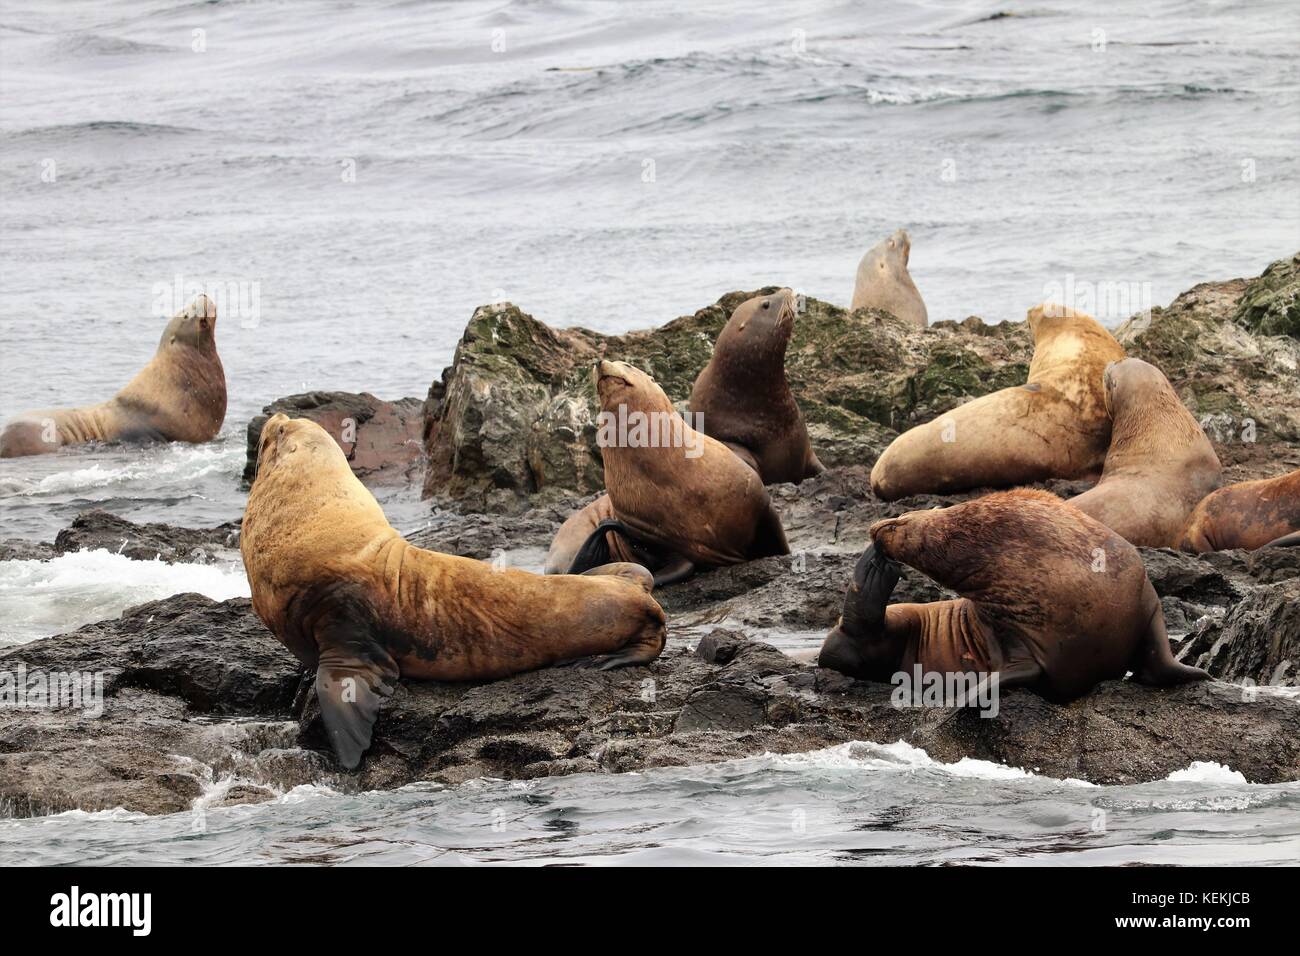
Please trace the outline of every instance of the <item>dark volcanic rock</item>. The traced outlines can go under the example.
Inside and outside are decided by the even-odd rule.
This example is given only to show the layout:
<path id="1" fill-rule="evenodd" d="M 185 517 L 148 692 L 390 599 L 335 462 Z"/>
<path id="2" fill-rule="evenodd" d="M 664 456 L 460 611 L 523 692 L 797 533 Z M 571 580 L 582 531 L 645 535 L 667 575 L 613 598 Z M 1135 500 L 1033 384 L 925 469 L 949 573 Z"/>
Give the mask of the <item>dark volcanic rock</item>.
<path id="1" fill-rule="evenodd" d="M 281 412 L 292 418 L 305 418 L 316 422 L 332 436 L 344 451 L 355 474 L 367 484 L 403 483 L 416 479 L 423 464 L 422 435 L 424 402 L 416 397 L 385 402 L 368 393 L 314 391 L 278 399 L 264 408 L 262 414 L 253 418 L 248 425 L 246 462 L 243 477 L 246 484 L 255 478 L 258 446 L 263 425 L 273 415 Z"/>
<path id="2" fill-rule="evenodd" d="M 167 562 L 210 562 L 222 552 L 237 549 L 240 527 L 239 522 L 231 522 L 209 529 L 192 529 L 157 523 L 138 524 L 105 511 L 97 509 L 81 513 L 69 527 L 59 532 L 54 543 L 54 551 L 60 554 L 81 550 L 104 549 L 137 560 L 161 559 Z"/>
<path id="3" fill-rule="evenodd" d="M 1254 590 L 1235 605 L 1220 619 L 1208 618 L 1198 623 L 1181 650 L 1180 659 L 1204 668 L 1216 677 L 1234 681 L 1248 680 L 1260 685 L 1300 686 L 1300 580 L 1293 578 L 1277 584 L 1267 585 Z"/>

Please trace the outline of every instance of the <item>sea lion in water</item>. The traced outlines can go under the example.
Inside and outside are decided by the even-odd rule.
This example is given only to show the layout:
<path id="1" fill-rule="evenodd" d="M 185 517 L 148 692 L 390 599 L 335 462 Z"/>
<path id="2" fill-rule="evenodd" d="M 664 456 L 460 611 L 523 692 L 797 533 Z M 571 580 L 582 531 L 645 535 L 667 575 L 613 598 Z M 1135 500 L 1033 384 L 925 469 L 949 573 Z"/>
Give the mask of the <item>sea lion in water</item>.
<path id="1" fill-rule="evenodd" d="M 1105 403 L 1112 420 L 1112 437 L 1100 480 L 1095 487 L 1068 502 L 1113 530 L 1133 545 L 1152 547 L 1174 547 L 1193 507 L 1220 484 L 1223 469 L 1214 450 L 1196 419 L 1188 412 L 1161 371 L 1143 360 L 1130 358 L 1108 365 L 1103 375 Z"/>
<path id="2" fill-rule="evenodd" d="M 545 576 L 421 549 L 407 542 L 387 521 L 379 504 L 353 473 L 337 442 L 316 423 L 277 414 L 268 419 L 261 433 L 257 471 L 243 520 L 240 544 L 256 614 L 301 662 L 316 669 L 316 689 L 330 741 L 342 766 L 353 769 L 370 743 L 380 697 L 390 695 L 399 677 L 452 681 L 487 680 L 588 657 L 601 668 L 648 663 L 660 654 L 666 638 L 665 614 L 651 595 L 651 575 L 642 567 L 612 564 L 579 576 Z"/>
<path id="3" fill-rule="evenodd" d="M 919 664 L 925 673 L 974 673 L 984 682 L 996 671 L 1000 688 L 1024 684 L 1050 700 L 1065 702 L 1087 693 L 1100 681 L 1121 678 L 1130 669 L 1140 683 L 1170 685 L 1209 677 L 1204 671 L 1175 662 L 1170 649 L 1161 604 L 1135 548 L 1111 530 L 1049 493 L 1027 489 L 992 494 L 947 508 L 914 512 L 875 523 L 869 531 L 872 542 L 858 561 L 839 622 L 823 644 L 818 663 L 862 679 L 884 681 Z M 886 604 L 901 572 L 896 562 L 907 564 L 961 595 L 959 599 L 925 604 Z"/>
<path id="4" fill-rule="evenodd" d="M 1108 363 L 1124 359 L 1123 349 L 1107 330 L 1089 316 L 1060 306 L 1043 304 L 1028 311 L 1028 322 L 1035 345 L 1026 385 L 1006 388 L 974 399 L 897 437 L 877 460 L 870 474 L 873 493 L 887 501 L 914 494 L 959 492 L 982 487 L 1008 487 L 1053 478 L 1097 478 L 1109 447 L 1111 423 L 1105 404 L 1101 375 Z"/>
<path id="5" fill-rule="evenodd" d="M 1233 484 L 1215 491 L 1200 501 L 1193 510 L 1179 536 L 1178 549 L 1195 553 L 1241 548 L 1251 550 L 1272 546 L 1300 546 L 1300 468 L 1282 476 Z"/>
<path id="6" fill-rule="evenodd" d="M 872 308 L 886 311 L 919 328 L 925 328 L 928 323 L 927 309 L 907 269 L 910 253 L 910 239 L 906 231 L 900 228 L 891 236 L 879 242 L 862 257 L 858 266 L 851 306 L 851 312 L 863 308 Z"/>
<path id="7" fill-rule="evenodd" d="M 696 570 L 731 565 L 766 556 L 790 553 L 781 522 L 756 471 L 720 442 L 689 427 L 655 381 L 644 372 L 624 363 L 604 360 L 596 364 L 597 389 L 602 409 L 602 434 L 616 423 L 627 424 L 627 434 L 600 438 L 608 494 L 567 520 L 548 554 L 547 569 L 579 572 L 612 560 L 637 562 L 651 569 L 657 586 L 685 578 Z M 571 551 L 580 531 L 590 532 L 576 554 Z"/>
<path id="8" fill-rule="evenodd" d="M 720 333 L 711 358 L 694 383 L 689 408 L 698 419 L 705 434 L 724 443 L 757 470 L 764 483 L 797 482 L 825 471 L 811 447 L 803 415 L 791 392 L 785 374 L 785 354 L 795 322 L 796 297 L 788 287 L 770 295 L 753 297 L 737 307 Z"/>
<path id="9" fill-rule="evenodd" d="M 206 295 L 200 295 L 185 309 L 174 316 L 164 329 L 154 356 L 134 378 L 110 400 L 94 406 L 26 412 L 12 419 L 0 434 L 0 457 L 18 457 L 52 452 L 63 446 L 98 441 L 181 441 L 200 444 L 215 438 L 224 421 L 227 399 L 224 371 L 215 343 L 216 307 Z"/>

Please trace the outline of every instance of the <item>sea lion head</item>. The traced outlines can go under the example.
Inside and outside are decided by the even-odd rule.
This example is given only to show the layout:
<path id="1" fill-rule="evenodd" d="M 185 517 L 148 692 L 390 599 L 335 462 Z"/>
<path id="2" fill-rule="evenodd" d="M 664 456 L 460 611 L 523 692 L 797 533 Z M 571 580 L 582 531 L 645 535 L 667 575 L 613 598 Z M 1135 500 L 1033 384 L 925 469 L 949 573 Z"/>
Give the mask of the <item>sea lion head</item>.
<path id="1" fill-rule="evenodd" d="M 1154 366 L 1138 358 L 1126 358 L 1122 360 L 1109 362 L 1103 371 L 1103 389 L 1106 409 L 1113 419 L 1117 408 L 1126 406 L 1135 401 L 1152 398 L 1157 392 L 1162 393 L 1169 387 L 1166 377 Z"/>
<path id="2" fill-rule="evenodd" d="M 345 468 L 349 467 L 338 444 L 321 426 L 307 419 L 292 419 L 280 412 L 270 417 L 262 428 L 259 444 L 256 474 L 258 479 L 273 473 L 286 462 L 297 462 L 310 456 L 314 459 L 325 457 L 337 458 Z"/>
<path id="3" fill-rule="evenodd" d="M 792 333 L 797 309 L 797 299 L 792 289 L 782 288 L 773 293 L 750 298 L 736 308 L 719 335 L 714 352 L 715 360 L 720 360 L 727 365 L 736 364 L 747 369 L 755 360 L 771 359 L 784 363 L 785 351 Z"/>
<path id="4" fill-rule="evenodd" d="M 620 406 L 625 406 L 630 410 L 653 411 L 672 411 L 672 405 L 663 391 L 650 375 L 627 363 L 603 359 L 596 362 L 594 372 L 597 393 L 603 410 L 613 412 Z"/>
<path id="5" fill-rule="evenodd" d="M 890 236 L 880 241 L 868 251 L 859 269 L 860 274 L 864 269 L 877 273 L 882 277 L 889 275 L 897 276 L 906 274 L 910 253 L 910 238 L 905 229 L 900 228 Z"/>
<path id="6" fill-rule="evenodd" d="M 202 350 L 215 350 L 215 330 L 217 311 L 215 303 L 206 294 L 200 294 L 196 299 L 170 320 L 164 330 L 159 343 L 159 350 L 176 345 L 183 345 Z"/>
<path id="7" fill-rule="evenodd" d="M 1055 301 L 1045 301 L 1028 310 L 1027 320 L 1034 342 L 1038 343 L 1046 334 L 1078 326 L 1081 319 L 1089 323 L 1095 323 L 1094 319 L 1086 313 L 1064 305 Z"/>
<path id="8" fill-rule="evenodd" d="M 1071 557 L 1086 564 L 1091 560 L 1092 543 L 1061 520 L 1064 503 L 1053 494 L 1032 489 L 1019 489 L 987 495 L 949 507 L 910 512 L 874 523 L 867 533 L 883 555 L 917 569 L 939 583 L 963 593 L 984 589 L 1006 577 L 1005 566 L 1022 569 L 1034 566 L 1040 552 Z"/>

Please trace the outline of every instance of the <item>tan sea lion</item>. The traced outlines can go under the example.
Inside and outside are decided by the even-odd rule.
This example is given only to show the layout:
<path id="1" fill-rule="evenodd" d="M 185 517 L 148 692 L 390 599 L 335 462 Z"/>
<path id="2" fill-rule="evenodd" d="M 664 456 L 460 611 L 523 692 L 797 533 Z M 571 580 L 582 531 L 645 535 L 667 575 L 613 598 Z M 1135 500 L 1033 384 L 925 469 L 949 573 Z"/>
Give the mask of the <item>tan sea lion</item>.
<path id="1" fill-rule="evenodd" d="M 607 505 L 600 499 L 569 520 L 579 527 L 595 522 L 593 530 L 568 567 L 572 573 L 613 560 L 633 561 L 651 569 L 657 586 L 679 580 L 698 570 L 730 565 L 766 556 L 790 553 L 781 522 L 756 471 L 720 442 L 689 427 L 652 377 L 624 362 L 598 361 L 595 372 L 604 428 L 618 422 L 614 437 L 600 440 L 608 498 Z M 546 561 L 548 569 L 561 569 L 569 545 L 577 535 L 567 521 Z M 602 508 L 609 509 L 613 517 L 601 520 Z"/>
<path id="2" fill-rule="evenodd" d="M 1107 330 L 1089 316 L 1061 306 L 1042 304 L 1028 311 L 1028 323 L 1036 345 L 1025 385 L 1006 388 L 974 399 L 897 437 L 877 460 L 871 472 L 872 491 L 881 499 L 892 500 L 913 494 L 958 492 L 983 487 L 1007 487 L 1053 478 L 1097 478 L 1109 447 L 1111 423 L 1106 410 L 1102 378 L 1106 365 L 1124 358 L 1124 351 Z"/>
<path id="3" fill-rule="evenodd" d="M 985 496 L 947 508 L 914 512 L 875 523 L 868 532 L 872 540 L 856 567 L 839 622 L 822 647 L 818 663 L 862 679 L 884 681 L 919 664 L 925 673 L 967 673 L 986 681 L 996 671 L 1000 688 L 1024 684 L 1050 700 L 1065 702 L 1087 693 L 1100 681 L 1121 678 L 1130 670 L 1139 682 L 1165 686 L 1209 677 L 1204 671 L 1175 662 L 1170 648 L 1161 604 L 1135 548 L 1111 530 L 1049 493 L 1026 488 Z M 887 604 L 901 571 L 896 561 L 910 566 L 961 595 L 959 599 L 925 604 Z"/>
<path id="4" fill-rule="evenodd" d="M 1112 420 L 1111 442 L 1098 485 L 1068 502 L 1110 528 L 1136 546 L 1174 547 L 1193 507 L 1220 484 L 1223 470 L 1213 447 L 1195 418 L 1188 412 L 1161 371 L 1143 360 L 1129 358 L 1107 365 L 1103 377 L 1105 403 Z"/>
<path id="5" fill-rule="evenodd" d="M 900 228 L 892 235 L 871 248 L 862 258 L 858 266 L 851 306 L 853 311 L 863 308 L 882 309 L 919 328 L 925 328 L 928 323 L 928 314 L 924 303 L 907 269 L 910 253 L 910 239 L 906 231 Z"/>
<path id="6" fill-rule="evenodd" d="M 1280 477 L 1236 483 L 1214 491 L 1197 504 L 1179 535 L 1178 549 L 1195 553 L 1241 548 L 1251 550 L 1272 546 L 1300 546 L 1300 468 Z"/>
<path id="7" fill-rule="evenodd" d="M 766 296 L 753 297 L 737 307 L 718 336 L 711 359 L 695 380 L 690 400 L 690 412 L 699 417 L 703 432 L 732 448 L 747 463 L 753 464 L 765 484 L 800 481 L 825 471 L 812 449 L 802 413 L 790 390 L 785 373 L 785 358 L 796 315 L 796 296 L 787 288 Z"/>
<path id="8" fill-rule="evenodd" d="M 0 457 L 17 457 L 52 452 L 63 446 L 98 441 L 179 441 L 195 443 L 209 442 L 219 431 L 226 415 L 227 395 L 224 371 L 215 343 L 216 306 L 206 295 L 202 295 L 171 319 L 164 330 L 155 353 L 143 369 L 110 400 L 94 406 L 26 412 L 12 419 L 0 434 Z"/>
<path id="9" fill-rule="evenodd" d="M 268 420 L 261 433 L 257 471 L 243 519 L 240 546 L 257 616 L 301 662 L 316 669 L 316 689 L 323 719 L 339 762 L 351 770 L 369 746 L 381 696 L 389 695 L 400 677 L 452 681 L 487 680 L 588 657 L 601 669 L 646 663 L 658 657 L 666 639 L 665 614 L 651 595 L 651 575 L 635 565 L 609 565 L 580 576 L 544 576 L 411 546 L 388 522 L 377 501 L 353 473 L 337 442 L 316 423 L 277 414 Z"/>

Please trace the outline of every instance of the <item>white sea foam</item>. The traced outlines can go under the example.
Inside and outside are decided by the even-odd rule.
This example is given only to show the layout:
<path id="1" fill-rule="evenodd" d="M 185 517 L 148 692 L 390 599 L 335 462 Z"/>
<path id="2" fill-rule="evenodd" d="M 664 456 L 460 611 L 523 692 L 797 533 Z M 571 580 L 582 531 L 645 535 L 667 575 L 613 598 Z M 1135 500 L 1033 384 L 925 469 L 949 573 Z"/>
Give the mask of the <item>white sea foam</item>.
<path id="1" fill-rule="evenodd" d="M 242 566 L 234 562 L 215 564 L 166 563 L 160 560 L 139 561 L 101 549 L 68 553 L 47 561 L 22 560 L 0 562 L 0 646 L 24 643 L 35 638 L 68 631 L 91 622 L 115 617 L 128 607 L 180 593 L 197 592 L 219 601 L 251 594 Z"/>
<path id="2" fill-rule="evenodd" d="M 1056 780 L 1024 769 L 978 759 L 964 758 L 952 763 L 937 762 L 923 750 L 900 740 L 891 744 L 856 741 L 806 753 L 781 755 L 769 753 L 762 757 L 777 768 L 863 769 L 881 771 L 937 770 L 955 777 L 994 780 L 1022 780 L 1027 779 Z M 1087 781 L 1068 778 L 1056 782 L 1079 786 L 1095 786 Z"/>
<path id="3" fill-rule="evenodd" d="M 0 487 L 0 493 L 30 497 L 65 494 L 119 486 L 142 480 L 154 485 L 174 482 L 187 483 L 211 474 L 236 473 L 244 458 L 244 447 L 232 441 L 219 441 L 201 445 L 173 444 L 160 448 L 150 448 L 144 454 L 125 463 L 95 461 L 90 465 L 52 473 L 31 481 L 9 481 Z"/>
<path id="4" fill-rule="evenodd" d="M 1170 773 L 1164 780 L 1171 782 L 1184 782 L 1219 784 L 1247 784 L 1248 782 L 1243 774 L 1216 762 L 1194 761 L 1186 769 Z"/>

